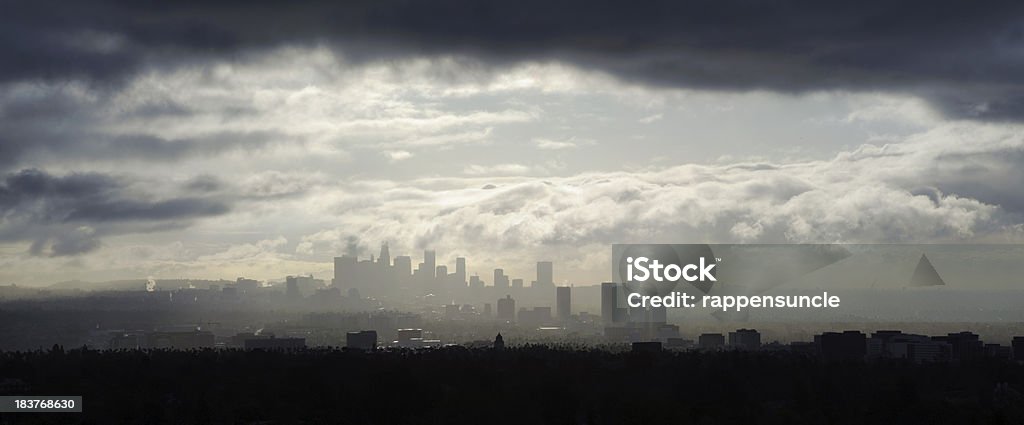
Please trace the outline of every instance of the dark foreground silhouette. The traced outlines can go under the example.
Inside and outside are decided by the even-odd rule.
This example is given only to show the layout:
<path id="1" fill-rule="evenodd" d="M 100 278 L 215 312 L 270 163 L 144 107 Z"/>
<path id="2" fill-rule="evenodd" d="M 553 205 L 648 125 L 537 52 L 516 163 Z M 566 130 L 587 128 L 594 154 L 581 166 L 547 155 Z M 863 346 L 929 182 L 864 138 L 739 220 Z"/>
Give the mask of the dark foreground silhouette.
<path id="1" fill-rule="evenodd" d="M 55 350 L 48 352 L 0 353 L 0 378 L 23 383 L 31 395 L 84 395 L 84 413 L 0 414 L 0 423 L 53 423 L 130 424 L 469 423 L 473 424 L 768 423 L 773 424 L 1024 423 L 1024 365 L 1008 361 L 987 360 L 968 364 L 912 364 L 903 362 L 829 363 L 789 353 L 699 352 L 613 353 L 607 351 L 533 346 L 501 350 L 452 348 L 434 350 L 361 352 L 327 349 L 281 352 L 225 350 L 181 351 L 125 351 Z"/>

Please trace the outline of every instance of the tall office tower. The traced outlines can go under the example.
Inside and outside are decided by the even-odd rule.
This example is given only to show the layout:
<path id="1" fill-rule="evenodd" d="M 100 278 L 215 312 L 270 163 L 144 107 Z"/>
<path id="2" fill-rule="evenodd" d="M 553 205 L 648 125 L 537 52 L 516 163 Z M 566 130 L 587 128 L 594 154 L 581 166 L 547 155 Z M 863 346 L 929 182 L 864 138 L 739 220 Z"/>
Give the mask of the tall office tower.
<path id="1" fill-rule="evenodd" d="M 427 274 L 428 279 L 431 279 L 435 277 L 436 258 L 434 250 L 424 250 L 424 270 Z"/>
<path id="2" fill-rule="evenodd" d="M 520 289 L 524 287 L 524 283 L 523 279 L 512 279 L 511 282 L 512 288 Z"/>
<path id="3" fill-rule="evenodd" d="M 613 323 L 615 320 L 617 304 L 616 298 L 617 296 L 617 284 L 613 282 L 604 282 L 601 286 L 601 310 L 602 318 L 605 323 Z"/>
<path id="4" fill-rule="evenodd" d="M 515 302 L 510 295 L 506 295 L 505 299 L 499 299 L 497 302 L 497 318 L 501 320 L 513 320 L 515 316 Z"/>
<path id="5" fill-rule="evenodd" d="M 508 276 L 504 276 L 503 269 L 498 268 L 494 270 L 494 275 L 493 284 L 495 288 L 509 288 L 509 281 Z"/>
<path id="6" fill-rule="evenodd" d="M 447 271 L 447 265 L 440 265 L 436 266 L 435 273 L 435 277 L 436 281 L 439 285 L 440 288 L 445 288 L 447 283 L 447 279 L 449 278 Z"/>
<path id="7" fill-rule="evenodd" d="M 553 274 L 553 263 L 549 261 L 543 261 L 541 262 L 537 262 L 537 279 L 533 285 L 543 288 L 554 287 Z"/>
<path id="8" fill-rule="evenodd" d="M 565 287 L 556 287 L 556 304 L 557 316 L 559 320 L 566 321 L 570 319 L 571 315 L 571 288 L 566 286 Z"/>
<path id="9" fill-rule="evenodd" d="M 378 261 L 378 263 L 382 264 L 386 266 L 391 266 L 391 259 L 387 242 L 383 243 L 382 244 Z"/>
<path id="10" fill-rule="evenodd" d="M 474 275 L 470 277 L 470 279 L 469 284 L 471 288 L 481 288 L 484 286 L 478 275 Z"/>
<path id="11" fill-rule="evenodd" d="M 353 276 L 357 263 L 357 259 L 355 256 L 347 255 L 342 255 L 344 256 L 334 258 L 334 275 L 333 284 L 338 287 L 345 286 L 351 286 Z"/>
<path id="12" fill-rule="evenodd" d="M 465 287 L 467 283 L 466 280 L 467 276 L 466 267 L 466 259 L 463 257 L 457 257 L 456 260 L 455 282 L 454 285 L 458 287 Z"/>
<path id="13" fill-rule="evenodd" d="M 404 282 L 407 281 L 412 272 L 412 268 L 411 257 L 407 256 L 399 256 L 394 258 L 394 265 L 395 273 L 400 282 Z"/>

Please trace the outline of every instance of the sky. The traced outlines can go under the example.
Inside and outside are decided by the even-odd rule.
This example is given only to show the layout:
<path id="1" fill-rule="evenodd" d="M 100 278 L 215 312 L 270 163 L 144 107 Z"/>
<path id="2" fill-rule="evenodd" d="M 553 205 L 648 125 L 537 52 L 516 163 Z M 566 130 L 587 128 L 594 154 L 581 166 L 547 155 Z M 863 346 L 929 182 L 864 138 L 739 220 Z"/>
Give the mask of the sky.
<path id="1" fill-rule="evenodd" d="M 468 1 L 299 2 L 283 6 L 262 2 L 10 2 L 0 18 L 0 214 L 0 284 L 45 285 L 60 281 L 141 278 L 278 279 L 299 273 L 330 279 L 334 255 L 368 256 L 388 241 L 391 253 L 422 261 L 422 249 L 436 249 L 440 265 L 467 256 L 469 271 L 486 277 L 495 266 L 531 281 L 536 261 L 554 260 L 556 282 L 584 285 L 608 280 L 612 243 L 1021 243 L 1024 239 L 1024 4 L 1017 2 L 871 1 L 828 4 L 819 1 L 617 2 Z"/>

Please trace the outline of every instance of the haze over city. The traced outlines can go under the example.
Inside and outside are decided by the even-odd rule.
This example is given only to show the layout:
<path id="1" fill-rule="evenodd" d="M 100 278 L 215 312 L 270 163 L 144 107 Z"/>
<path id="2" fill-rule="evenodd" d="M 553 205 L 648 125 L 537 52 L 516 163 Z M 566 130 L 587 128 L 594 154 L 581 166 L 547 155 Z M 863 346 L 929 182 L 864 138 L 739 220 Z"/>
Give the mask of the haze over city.
<path id="1" fill-rule="evenodd" d="M 1024 19 L 1023 1 L 634 0 L 228 1 L 0 1 L 0 424 L 253 424 L 343 423 L 400 424 L 1024 424 Z"/>

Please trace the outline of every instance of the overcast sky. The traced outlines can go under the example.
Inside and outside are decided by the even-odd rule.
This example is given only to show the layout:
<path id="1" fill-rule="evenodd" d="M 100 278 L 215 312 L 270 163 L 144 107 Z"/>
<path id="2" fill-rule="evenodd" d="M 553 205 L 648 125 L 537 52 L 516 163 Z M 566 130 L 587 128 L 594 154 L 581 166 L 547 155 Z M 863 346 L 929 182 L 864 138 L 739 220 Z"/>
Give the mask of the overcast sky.
<path id="1" fill-rule="evenodd" d="M 439 264 L 466 255 L 470 270 L 488 278 L 494 266 L 531 281 L 536 260 L 555 260 L 556 281 L 587 285 L 608 279 L 612 243 L 771 242 L 1021 242 L 1024 238 L 1024 3 L 1016 2 L 758 2 L 578 2 L 457 0 L 430 2 L 301 3 L 283 8 L 260 2 L 144 2 L 5 2 L 0 27 L 0 282 L 33 285 L 73 279 L 282 277 L 303 272 L 330 279 L 331 257 L 345 253 L 376 254 L 381 242 L 419 262 L 424 248 L 437 249 Z"/>

